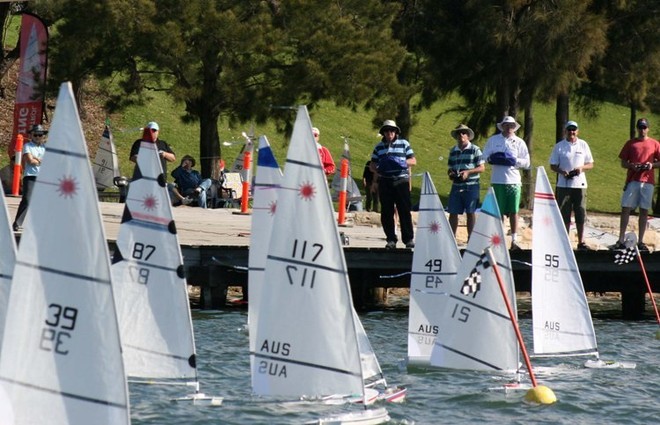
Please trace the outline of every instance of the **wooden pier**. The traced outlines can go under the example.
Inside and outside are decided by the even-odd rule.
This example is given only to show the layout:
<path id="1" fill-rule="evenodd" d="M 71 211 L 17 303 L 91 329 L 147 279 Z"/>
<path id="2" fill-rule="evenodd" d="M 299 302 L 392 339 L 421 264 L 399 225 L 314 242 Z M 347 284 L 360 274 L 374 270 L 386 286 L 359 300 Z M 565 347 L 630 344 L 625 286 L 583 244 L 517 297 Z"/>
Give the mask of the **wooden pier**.
<path id="1" fill-rule="evenodd" d="M 201 307 L 207 309 L 224 308 L 227 304 L 226 294 L 229 287 L 240 286 L 247 296 L 247 271 L 251 216 L 239 214 L 236 209 L 202 209 L 194 207 L 180 207 L 173 209 L 189 284 L 201 287 Z M 375 223 L 377 215 L 370 213 L 363 214 L 373 214 L 370 220 L 357 220 L 360 224 L 346 226 L 339 229 L 348 236 L 349 245 L 344 248 L 356 309 L 371 309 L 385 301 L 386 288 L 409 288 L 412 250 L 403 249 L 402 244 L 398 250 L 386 250 L 383 230 Z M 614 264 L 612 251 L 604 249 L 575 252 L 586 292 L 617 292 L 622 294 L 622 316 L 627 319 L 639 319 L 643 316 L 647 302 L 645 282 L 638 261 L 622 266 Z M 524 250 L 510 253 L 517 291 L 530 291 L 531 277 L 531 250 Z M 110 248 L 113 249 L 124 205 L 110 202 L 100 202 L 101 211 Z M 660 252 L 643 253 L 646 270 L 654 293 L 660 292 Z M 14 217 L 19 198 L 7 197 L 10 217 Z M 355 216 L 349 214 L 349 223 Z"/>

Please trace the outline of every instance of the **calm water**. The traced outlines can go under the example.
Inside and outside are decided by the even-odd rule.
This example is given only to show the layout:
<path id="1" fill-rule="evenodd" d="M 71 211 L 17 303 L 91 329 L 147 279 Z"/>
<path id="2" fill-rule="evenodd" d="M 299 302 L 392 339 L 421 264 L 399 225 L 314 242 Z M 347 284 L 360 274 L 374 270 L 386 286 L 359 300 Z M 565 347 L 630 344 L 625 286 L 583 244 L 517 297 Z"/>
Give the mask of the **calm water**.
<path id="1" fill-rule="evenodd" d="M 361 313 L 362 320 L 389 383 L 407 386 L 409 391 L 406 403 L 387 405 L 393 424 L 460 424 L 489 423 L 524 424 L 533 423 L 556 424 L 656 424 L 660 416 L 658 380 L 660 376 L 659 341 L 653 338 L 657 329 L 656 321 L 630 322 L 608 319 L 594 319 L 601 356 L 604 360 L 621 360 L 637 362 L 637 369 L 594 370 L 581 368 L 581 359 L 561 360 L 546 359 L 533 361 L 539 382 L 552 388 L 560 402 L 549 406 L 534 406 L 522 402 L 523 394 L 507 395 L 485 391 L 488 387 L 501 383 L 503 378 L 488 373 L 442 370 L 408 372 L 398 366 L 406 353 L 407 310 Z M 184 424 L 286 424 L 301 423 L 358 406 L 321 406 L 309 403 L 281 403 L 251 396 L 247 334 L 239 330 L 246 322 L 246 311 L 198 312 L 193 313 L 202 391 L 210 395 L 224 396 L 222 407 L 198 407 L 171 403 L 168 398 L 178 395 L 176 388 L 131 386 L 131 404 L 133 424 L 175 425 Z M 524 314 L 520 324 L 527 345 L 531 352 L 531 319 Z"/>

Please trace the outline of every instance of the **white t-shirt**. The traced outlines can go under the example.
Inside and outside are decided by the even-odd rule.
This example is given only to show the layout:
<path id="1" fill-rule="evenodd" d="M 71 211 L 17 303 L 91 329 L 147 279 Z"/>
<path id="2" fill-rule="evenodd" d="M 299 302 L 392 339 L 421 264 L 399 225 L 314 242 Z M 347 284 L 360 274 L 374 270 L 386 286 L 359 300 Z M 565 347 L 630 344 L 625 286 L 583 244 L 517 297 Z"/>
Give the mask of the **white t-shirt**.
<path id="1" fill-rule="evenodd" d="M 558 165 L 561 170 L 570 171 L 589 163 L 593 163 L 593 158 L 589 147 L 586 141 L 579 139 L 572 143 L 564 139 L 556 144 L 552 151 L 549 162 L 552 165 Z M 558 174 L 557 187 L 574 188 L 587 188 L 587 181 L 585 173 L 581 172 L 580 174 L 572 178 L 568 179 L 562 174 Z"/>
<path id="2" fill-rule="evenodd" d="M 483 151 L 483 158 L 487 161 L 492 153 L 509 151 L 516 159 L 516 166 L 490 164 L 492 169 L 491 174 L 491 184 L 522 184 L 519 168 L 528 169 L 531 163 L 527 146 L 524 140 L 514 135 L 505 139 L 501 133 L 490 137 L 487 141 Z"/>

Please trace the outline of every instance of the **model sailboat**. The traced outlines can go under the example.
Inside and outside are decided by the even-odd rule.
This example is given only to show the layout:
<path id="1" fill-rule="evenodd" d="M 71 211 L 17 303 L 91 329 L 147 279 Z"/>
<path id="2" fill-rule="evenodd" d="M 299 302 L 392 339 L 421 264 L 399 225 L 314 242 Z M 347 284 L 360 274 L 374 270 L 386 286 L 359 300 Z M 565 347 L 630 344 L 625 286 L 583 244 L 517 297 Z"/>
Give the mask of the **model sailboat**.
<path id="1" fill-rule="evenodd" d="M 108 248 L 96 195 L 94 179 L 71 85 L 65 82 L 60 89 L 43 164 L 33 190 L 25 228 L 17 255 L 0 360 L 0 383 L 7 392 L 16 424 L 86 425 L 91 423 L 130 424 L 128 394 L 112 287 Z"/>
<path id="2" fill-rule="evenodd" d="M 515 289 L 509 253 L 506 247 L 500 212 L 492 187 L 488 192 L 484 200 L 455 279 L 448 284 L 446 302 L 442 309 L 442 326 L 436 338 L 431 357 L 431 365 L 446 368 L 490 371 L 517 372 L 519 368 L 519 345 L 493 269 L 487 265 L 485 250 L 490 247 L 499 267 L 508 298 L 513 308 L 514 315 L 517 315 Z"/>
<path id="3" fill-rule="evenodd" d="M 13 231 L 12 231 L 4 194 L 0 193 L 0 344 L 1 344 L 10 290 L 16 256 L 16 243 Z"/>
<path id="4" fill-rule="evenodd" d="M 266 136 L 261 136 L 259 140 L 257 167 L 253 192 L 254 193 L 251 220 L 250 247 L 248 261 L 248 293 L 249 297 L 248 308 L 248 327 L 250 352 L 255 351 L 256 326 L 261 298 L 262 289 L 265 277 L 264 272 L 273 221 L 276 210 L 277 200 L 277 190 L 280 186 L 283 176 Z"/>
<path id="5" fill-rule="evenodd" d="M 532 307 L 534 351 L 534 356 L 593 356 L 596 360 L 588 360 L 585 367 L 634 367 L 634 364 L 619 362 L 606 362 L 599 360 L 596 338 L 590 311 L 579 270 L 562 217 L 544 168 L 538 166 L 534 200 L 532 255 Z"/>
<path id="6" fill-rule="evenodd" d="M 114 186 L 114 179 L 120 176 L 118 157 L 112 134 L 108 125 L 106 125 L 103 132 L 92 166 L 95 178 L 97 190 L 101 191 Z"/>
<path id="7" fill-rule="evenodd" d="M 286 162 L 283 181 L 278 193 L 277 205 L 265 268 L 265 275 L 269 277 L 262 287 L 262 299 L 267 299 L 269 303 L 261 303 L 256 327 L 255 350 L 251 352 L 252 388 L 256 394 L 274 396 L 314 397 L 319 398 L 333 394 L 361 394 L 366 406 L 366 399 L 356 317 L 353 307 L 347 270 L 329 193 L 312 133 L 311 123 L 306 108 L 301 106 L 298 111 Z M 349 420 L 370 420 L 366 423 L 381 423 L 389 419 L 387 411 L 381 408 L 362 412 Z"/>
<path id="8" fill-rule="evenodd" d="M 127 374 L 131 381 L 190 385 L 196 388 L 196 393 L 179 400 L 189 400 L 197 404 L 220 405 L 223 398 L 207 396 L 200 392 L 196 361 L 195 344 L 182 256 L 166 184 L 155 143 L 148 141 L 141 142 L 135 173 L 128 192 L 112 263 L 113 280 Z"/>
<path id="9" fill-rule="evenodd" d="M 428 366 L 436 336 L 443 326 L 442 317 L 447 291 L 454 280 L 461 261 L 461 256 L 438 194 L 429 173 L 425 172 L 423 177 L 421 189 L 416 244 L 413 256 L 409 309 L 408 342 L 408 366 Z"/>

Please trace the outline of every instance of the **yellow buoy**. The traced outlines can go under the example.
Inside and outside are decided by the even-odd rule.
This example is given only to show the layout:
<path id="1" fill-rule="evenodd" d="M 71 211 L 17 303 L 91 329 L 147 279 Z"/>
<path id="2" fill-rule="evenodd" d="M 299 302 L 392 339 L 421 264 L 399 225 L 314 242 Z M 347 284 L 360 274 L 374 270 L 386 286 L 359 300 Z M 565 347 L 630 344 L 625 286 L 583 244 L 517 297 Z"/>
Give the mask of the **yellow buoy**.
<path id="1" fill-rule="evenodd" d="M 558 401 L 554 393 L 551 389 L 543 385 L 539 385 L 529 390 L 526 394 L 525 400 L 529 402 L 541 404 L 552 404 Z"/>

